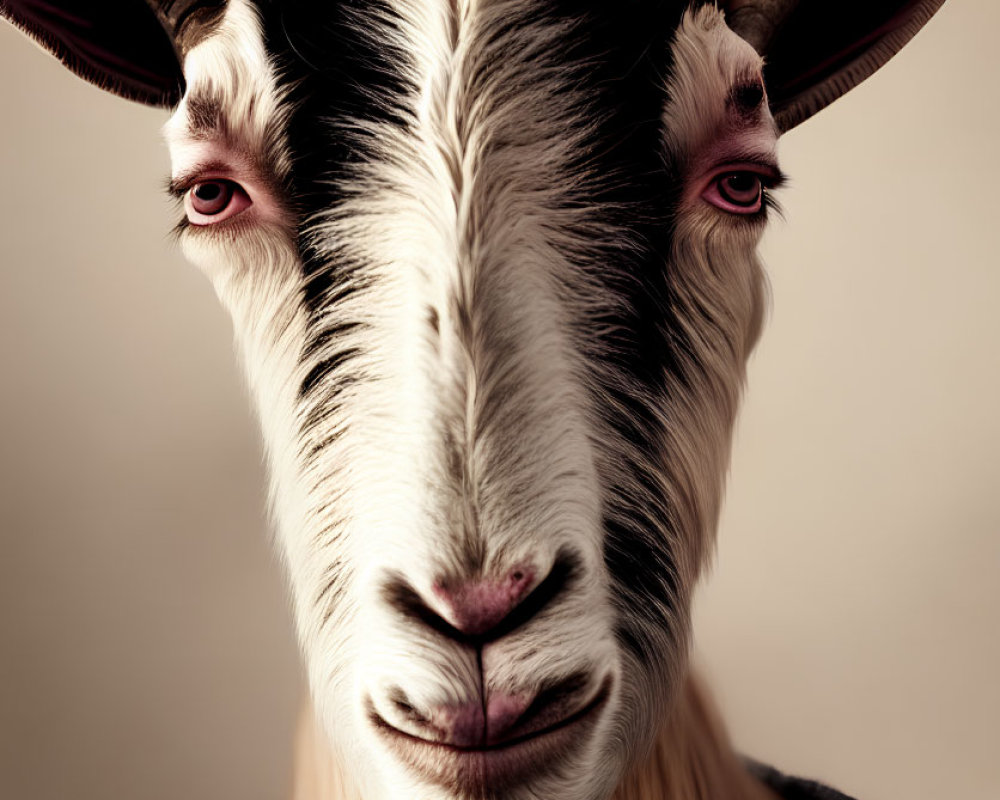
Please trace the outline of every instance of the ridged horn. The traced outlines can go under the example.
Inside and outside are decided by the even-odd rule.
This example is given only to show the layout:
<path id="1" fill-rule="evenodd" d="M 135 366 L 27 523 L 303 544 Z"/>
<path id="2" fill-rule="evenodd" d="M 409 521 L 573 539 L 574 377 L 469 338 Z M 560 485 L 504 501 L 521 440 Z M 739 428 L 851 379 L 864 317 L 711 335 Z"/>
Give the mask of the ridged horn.
<path id="1" fill-rule="evenodd" d="M 801 123 L 863 81 L 883 65 L 913 37 L 943 4 L 944 0 L 762 0 L 728 0 L 722 3 L 729 27 L 750 43 L 765 59 L 765 78 L 770 106 L 779 127 L 784 132 Z"/>

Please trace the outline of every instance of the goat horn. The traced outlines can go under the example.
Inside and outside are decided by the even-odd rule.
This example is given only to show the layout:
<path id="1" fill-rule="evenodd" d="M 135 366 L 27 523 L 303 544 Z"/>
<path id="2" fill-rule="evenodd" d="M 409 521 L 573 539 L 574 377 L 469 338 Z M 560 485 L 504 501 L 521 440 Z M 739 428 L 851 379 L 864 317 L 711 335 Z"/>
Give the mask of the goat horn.
<path id="1" fill-rule="evenodd" d="M 152 105 L 171 106 L 180 100 L 184 89 L 182 66 L 184 55 L 208 34 L 222 17 L 228 0 L 46 0 L 0 0 L 0 19 L 6 19 L 26 33 L 74 72 L 95 85 L 124 97 Z"/>
<path id="2" fill-rule="evenodd" d="M 764 75 L 770 106 L 779 129 L 784 132 L 812 116 L 871 75 L 905 45 L 942 5 L 945 0 L 852 0 L 801 2 L 797 0 L 727 0 L 721 3 L 729 27 L 754 47 L 765 59 Z"/>

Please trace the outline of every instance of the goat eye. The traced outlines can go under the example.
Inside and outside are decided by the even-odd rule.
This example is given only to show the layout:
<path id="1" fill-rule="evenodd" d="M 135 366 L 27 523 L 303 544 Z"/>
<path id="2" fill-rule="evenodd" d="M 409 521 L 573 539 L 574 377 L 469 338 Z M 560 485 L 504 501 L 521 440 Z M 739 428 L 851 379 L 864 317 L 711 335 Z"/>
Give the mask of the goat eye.
<path id="1" fill-rule="evenodd" d="M 704 199 L 717 207 L 730 213 L 747 215 L 759 212 L 763 206 L 764 179 L 756 172 L 743 170 L 720 174 L 712 180 L 702 195 Z"/>
<path id="2" fill-rule="evenodd" d="M 188 192 L 185 199 L 185 207 L 189 222 L 196 225 L 211 225 L 233 217 L 250 206 L 252 202 L 244 189 L 237 183 L 223 179 L 214 179 L 196 183 Z"/>
<path id="3" fill-rule="evenodd" d="M 759 177 L 751 173 L 741 172 L 722 177 L 719 181 L 719 192 L 724 199 L 736 205 L 749 207 L 757 205 L 761 199 L 762 185 Z"/>

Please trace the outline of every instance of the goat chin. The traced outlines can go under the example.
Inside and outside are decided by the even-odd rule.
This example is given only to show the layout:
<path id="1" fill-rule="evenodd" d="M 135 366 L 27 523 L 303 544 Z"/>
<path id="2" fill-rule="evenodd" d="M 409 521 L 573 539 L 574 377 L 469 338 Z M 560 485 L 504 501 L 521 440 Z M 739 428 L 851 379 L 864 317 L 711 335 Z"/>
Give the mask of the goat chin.
<path id="1" fill-rule="evenodd" d="M 755 779 L 746 769 L 742 760 L 732 747 L 723 723 L 702 683 L 696 676 L 689 674 L 684 688 L 671 716 L 665 723 L 648 757 L 633 768 L 618 787 L 610 800 L 778 800 L 777 796 Z M 295 744 L 292 800 L 365 800 L 349 773 L 335 758 L 316 720 L 311 704 L 307 700 L 301 711 Z"/>

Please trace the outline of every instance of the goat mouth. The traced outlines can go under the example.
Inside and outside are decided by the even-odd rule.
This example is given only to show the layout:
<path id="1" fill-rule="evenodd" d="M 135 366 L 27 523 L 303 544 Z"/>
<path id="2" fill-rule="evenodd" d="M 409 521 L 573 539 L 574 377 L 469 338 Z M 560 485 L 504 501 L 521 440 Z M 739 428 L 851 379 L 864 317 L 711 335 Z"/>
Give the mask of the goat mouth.
<path id="1" fill-rule="evenodd" d="M 568 764 L 576 752 L 585 746 L 599 719 L 601 709 L 607 702 L 611 689 L 611 682 L 608 678 L 589 702 L 577 711 L 541 729 L 500 742 L 481 746 L 465 747 L 424 739 L 399 730 L 380 716 L 369 701 L 368 716 L 375 729 L 391 750 L 403 763 L 424 780 L 455 792 L 459 796 L 481 797 L 531 781 Z"/>

